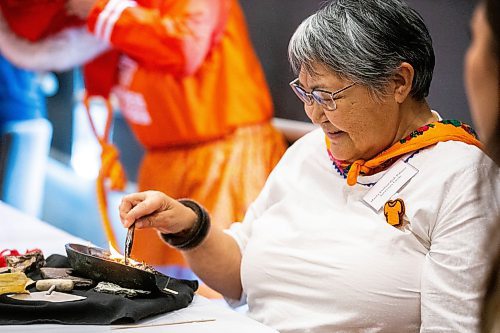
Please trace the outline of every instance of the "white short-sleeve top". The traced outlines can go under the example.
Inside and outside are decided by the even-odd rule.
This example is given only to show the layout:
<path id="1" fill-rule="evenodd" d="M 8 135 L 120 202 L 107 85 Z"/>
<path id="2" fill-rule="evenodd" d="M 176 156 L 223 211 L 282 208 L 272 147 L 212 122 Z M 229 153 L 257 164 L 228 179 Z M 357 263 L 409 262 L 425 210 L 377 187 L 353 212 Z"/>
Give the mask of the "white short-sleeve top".
<path id="1" fill-rule="evenodd" d="M 476 147 L 459 142 L 444 142 L 403 158 L 419 171 L 397 195 L 406 203 L 405 228 L 398 229 L 386 223 L 383 210 L 376 212 L 361 199 L 385 173 L 358 177 L 358 185 L 348 186 L 343 176 L 338 173 L 327 155 L 323 132 L 319 129 L 304 136 L 289 149 L 270 176 L 262 192 L 250 208 L 242 223 L 236 223 L 226 232 L 233 236 L 239 245 L 242 253 L 241 278 L 250 316 L 283 332 L 453 332 L 474 332 L 478 326 L 482 288 L 488 261 L 484 243 L 499 213 L 500 169 Z"/>

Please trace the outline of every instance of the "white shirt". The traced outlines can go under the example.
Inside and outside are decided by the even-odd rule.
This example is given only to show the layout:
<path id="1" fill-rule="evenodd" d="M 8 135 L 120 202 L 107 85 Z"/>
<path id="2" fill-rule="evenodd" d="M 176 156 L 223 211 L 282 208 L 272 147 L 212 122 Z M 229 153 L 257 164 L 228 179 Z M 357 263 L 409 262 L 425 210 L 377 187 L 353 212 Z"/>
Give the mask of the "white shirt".
<path id="1" fill-rule="evenodd" d="M 318 129 L 306 135 L 289 149 L 270 176 L 263 190 L 250 208 L 242 223 L 235 223 L 227 232 L 235 238 L 242 252 L 241 278 L 251 317 L 283 332 L 461 332 L 474 332 L 478 326 L 478 316 L 488 259 L 484 248 L 485 238 L 500 213 L 498 194 L 500 190 L 499 168 L 476 147 L 459 142 L 444 142 L 419 152 L 407 161 L 419 171 L 399 193 L 406 206 L 405 220 L 409 223 L 403 231 L 386 223 L 383 210 L 376 212 L 361 200 L 371 187 L 362 185 L 348 186 L 345 179 L 335 170 L 327 154 L 322 130 Z M 382 172 L 375 175 L 358 177 L 358 184 L 374 183 L 386 173 Z"/>

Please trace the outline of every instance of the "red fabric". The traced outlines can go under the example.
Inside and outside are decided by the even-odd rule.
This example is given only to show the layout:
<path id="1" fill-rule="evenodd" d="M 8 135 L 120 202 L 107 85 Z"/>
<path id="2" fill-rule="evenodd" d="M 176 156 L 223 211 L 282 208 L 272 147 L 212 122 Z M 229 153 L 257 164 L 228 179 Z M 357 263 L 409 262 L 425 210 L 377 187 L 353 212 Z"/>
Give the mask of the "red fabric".
<path id="1" fill-rule="evenodd" d="M 7 266 L 7 262 L 5 257 L 11 255 L 18 256 L 21 254 L 16 250 L 5 249 L 0 252 L 0 267 L 5 267 Z"/>
<path id="2" fill-rule="evenodd" d="M 74 26 L 85 25 L 86 22 L 75 16 L 66 14 L 65 5 L 67 0 L 2 0 L 0 3 L 0 8 L 5 19 L 11 30 L 19 36 L 33 42 L 45 38 L 66 28 Z M 119 52 L 115 51 L 109 51 L 96 59 L 84 67 L 85 82 L 89 96 L 95 95 L 108 97 L 111 88 L 116 82 L 116 71 Z"/>
<path id="3" fill-rule="evenodd" d="M 87 64 L 83 67 L 85 85 L 88 97 L 97 96 L 109 97 L 110 91 L 117 82 L 118 68 L 118 63 L 120 52 L 115 50 L 111 50 L 96 58 L 91 62 Z"/>
<path id="4" fill-rule="evenodd" d="M 1 0 L 0 7 L 4 17 L 11 30 L 21 37 L 25 38 L 31 41 L 36 41 L 58 32 L 67 27 L 81 25 L 86 22 L 75 16 L 66 14 L 65 8 L 66 0 Z"/>
<path id="5" fill-rule="evenodd" d="M 6 257 L 9 256 L 22 256 L 22 255 L 18 250 L 12 249 L 5 249 L 0 252 L 0 267 L 6 267 L 7 265 Z M 26 250 L 25 254 L 28 254 L 36 252 L 42 252 L 40 249 L 36 248 L 35 249 L 27 250 Z"/>

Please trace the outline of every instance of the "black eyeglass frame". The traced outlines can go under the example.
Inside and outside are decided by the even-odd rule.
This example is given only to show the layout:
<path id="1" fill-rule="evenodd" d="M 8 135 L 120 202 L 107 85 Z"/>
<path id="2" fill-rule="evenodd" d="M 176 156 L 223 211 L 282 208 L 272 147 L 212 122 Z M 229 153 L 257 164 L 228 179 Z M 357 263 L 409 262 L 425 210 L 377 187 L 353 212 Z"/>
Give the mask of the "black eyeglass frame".
<path id="1" fill-rule="evenodd" d="M 310 92 L 308 92 L 297 83 L 299 79 L 298 77 L 289 83 L 290 86 L 293 91 L 302 102 L 308 106 L 312 106 L 315 101 L 320 105 L 330 111 L 334 111 L 337 109 L 337 105 L 335 95 L 336 95 L 346 90 L 355 85 L 355 83 L 352 83 L 347 86 L 333 92 L 320 89 L 315 89 Z M 328 105 L 328 101 L 324 101 L 326 100 L 320 96 L 316 95 L 315 92 L 319 92 L 324 93 L 329 95 L 331 103 L 333 103 L 333 106 Z"/>

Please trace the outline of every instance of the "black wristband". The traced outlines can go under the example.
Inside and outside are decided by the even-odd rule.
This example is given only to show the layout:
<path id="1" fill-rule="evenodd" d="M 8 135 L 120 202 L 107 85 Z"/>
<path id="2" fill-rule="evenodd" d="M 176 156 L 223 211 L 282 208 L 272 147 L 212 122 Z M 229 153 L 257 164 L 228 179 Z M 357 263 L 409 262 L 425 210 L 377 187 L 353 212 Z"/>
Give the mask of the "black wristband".
<path id="1" fill-rule="evenodd" d="M 189 199 L 180 199 L 178 201 L 195 212 L 197 219 L 190 231 L 173 234 L 165 234 L 161 233 L 161 236 L 165 242 L 178 249 L 183 250 L 193 249 L 194 248 L 201 244 L 208 234 L 210 227 L 210 218 L 208 212 L 200 205 L 194 201 Z"/>

